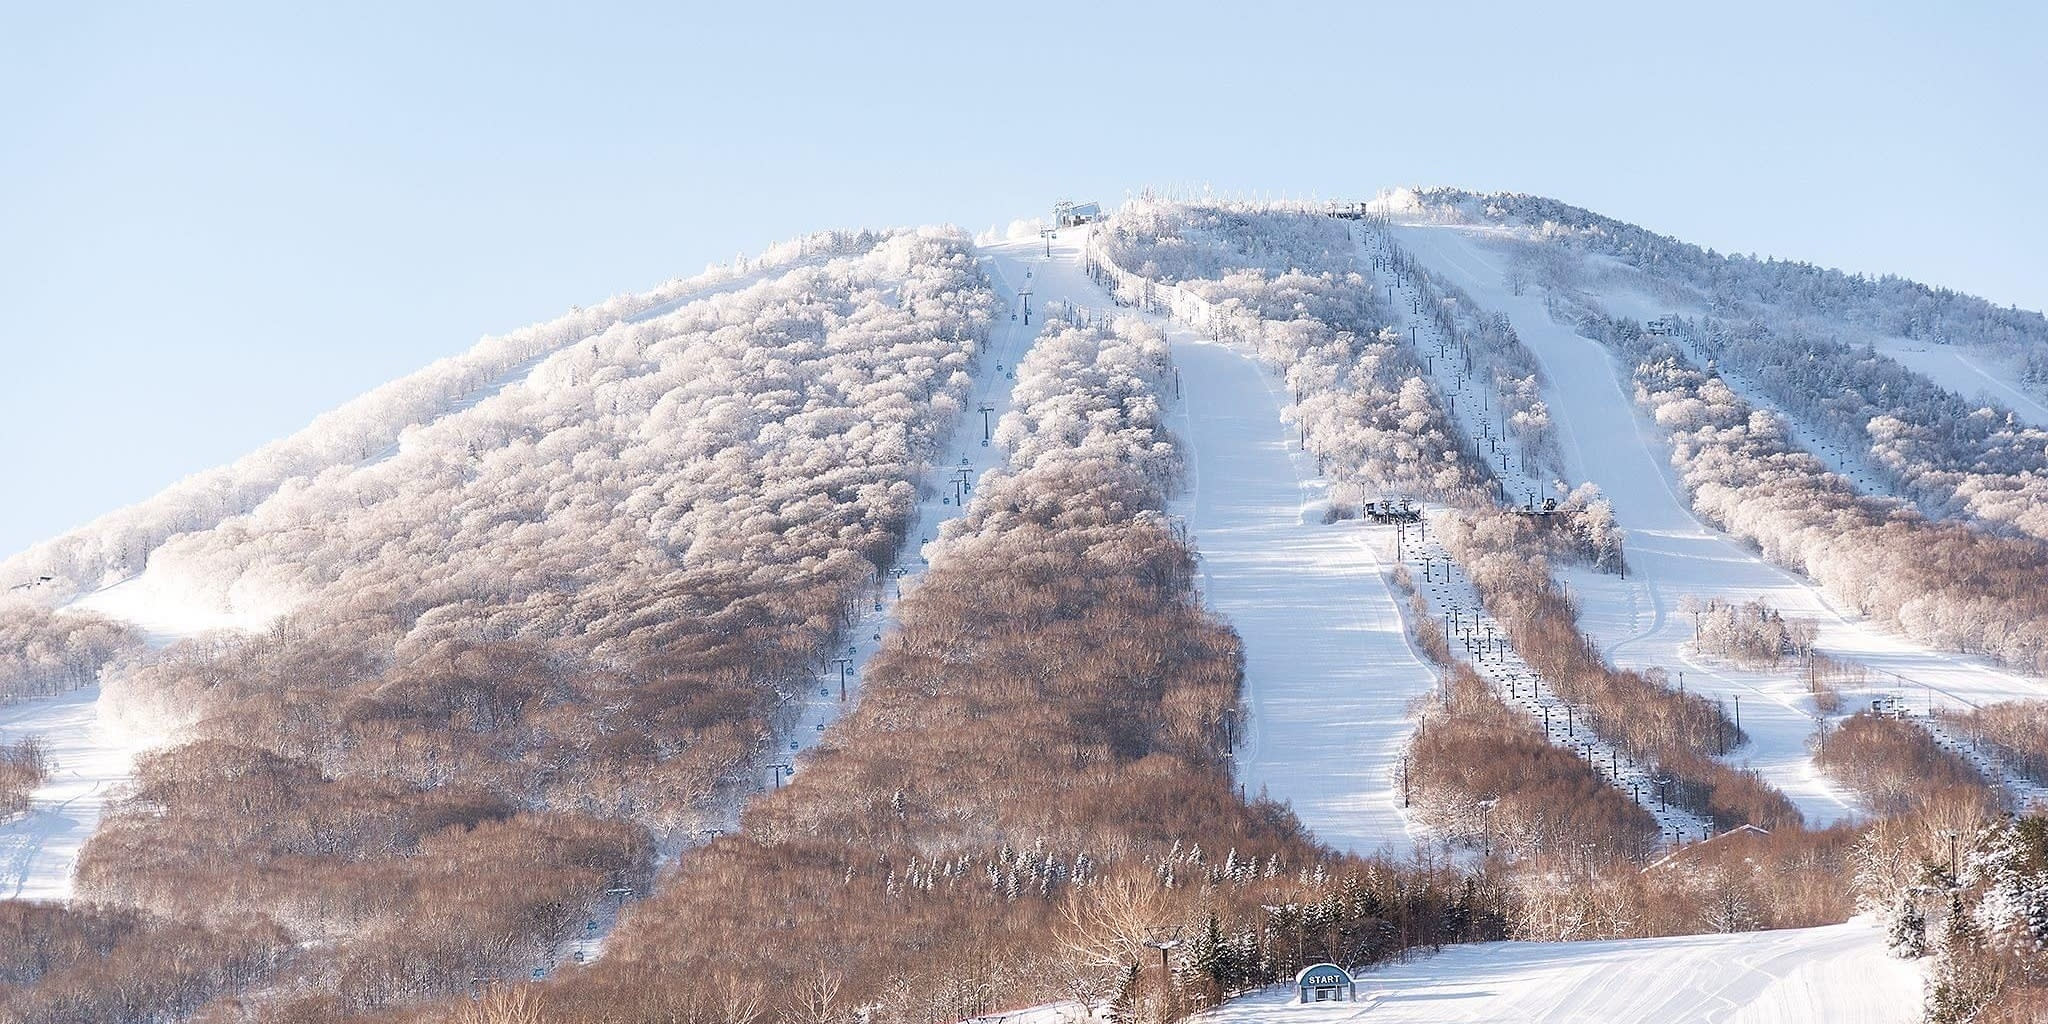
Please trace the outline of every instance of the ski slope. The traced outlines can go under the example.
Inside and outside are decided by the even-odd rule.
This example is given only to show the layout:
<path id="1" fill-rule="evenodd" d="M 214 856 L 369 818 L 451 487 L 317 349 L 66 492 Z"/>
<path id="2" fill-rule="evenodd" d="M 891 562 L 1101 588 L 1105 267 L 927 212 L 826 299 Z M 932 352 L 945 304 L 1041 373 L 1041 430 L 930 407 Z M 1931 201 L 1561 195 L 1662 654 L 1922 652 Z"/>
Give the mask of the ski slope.
<path id="1" fill-rule="evenodd" d="M 1464 289 L 1481 307 L 1507 315 L 1546 373 L 1546 400 L 1556 422 L 1568 472 L 1601 486 L 1626 534 L 1628 579 L 1582 571 L 1565 574 L 1582 612 L 1582 625 L 1618 665 L 1684 672 L 1683 685 L 1736 704 L 1751 742 L 1729 758 L 1753 767 L 1794 801 L 1813 824 L 1854 816 L 1851 800 L 1815 769 L 1808 746 L 1818 712 L 1797 667 L 1758 672 L 1694 659 L 1690 647 L 1695 623 L 1677 609 L 1684 595 L 1735 602 L 1760 599 L 1786 614 L 1816 622 L 1820 647 L 1832 656 L 1861 664 L 1875 674 L 1869 693 L 1850 694 L 1849 711 L 1874 692 L 1899 696 L 1916 709 L 2048 696 L 2048 683 L 1970 658 L 1921 646 L 1838 608 L 1807 578 L 1767 563 L 1751 547 L 1701 522 L 1692 512 L 1660 431 L 1636 406 L 1623 369 L 1604 347 L 1549 318 L 1539 288 L 1517 297 L 1504 286 L 1501 259 L 1465 230 L 1441 225 L 1396 225 L 1396 239 L 1424 265 Z"/>
<path id="2" fill-rule="evenodd" d="M 262 632 L 283 610 L 240 607 L 222 608 L 214 597 L 189 592 L 164 572 L 145 569 L 142 573 L 87 594 L 70 603 L 66 608 L 93 612 L 128 623 L 141 630 L 148 645 L 158 650 L 182 638 L 215 631 Z"/>
<path id="3" fill-rule="evenodd" d="M 0 745 L 33 735 L 41 739 L 54 765 L 47 781 L 30 795 L 31 808 L 23 817 L 0 823 L 0 898 L 66 900 L 73 894 L 72 877 L 80 851 L 96 830 L 105 810 L 133 774 L 136 757 L 169 741 L 168 730 L 115 715 L 101 700 L 101 686 L 90 686 L 55 696 L 0 705 Z M 181 639 L 216 630 L 259 629 L 269 618 L 210 610 L 201 602 L 186 600 L 145 573 L 81 597 L 67 606 L 127 621 L 141 629 L 150 648 L 159 650 Z"/>
<path id="4" fill-rule="evenodd" d="M 1284 985 L 1240 999 L 1193 1018 L 1199 1024 L 1260 1024 L 1358 1021 L 1362 1024 L 1790 1024 L 1907 1024 L 1920 1020 L 1923 982 L 1920 966 L 1888 957 L 1876 926 L 1858 918 L 1844 924 L 1816 928 L 1614 941 L 1565 943 L 1500 942 L 1453 947 L 1435 955 L 1357 975 L 1358 1002 L 1299 1005 Z"/>
<path id="5" fill-rule="evenodd" d="M 0 705 L 0 745 L 33 735 L 42 740 L 54 766 L 44 784 L 31 794 L 31 809 L 21 818 L 0 823 L 0 898 L 68 900 L 78 854 L 97 828 L 106 808 L 132 776 L 137 756 L 170 740 L 168 729 L 118 716 L 101 699 L 101 686 L 90 686 L 55 696 Z M 219 629 L 261 629 L 261 621 L 213 611 L 159 588 L 145 574 L 82 597 L 67 607 L 96 611 L 137 625 L 151 649 L 161 649 L 179 640 Z"/>
<path id="6" fill-rule="evenodd" d="M 99 687 L 87 687 L 61 696 L 0 706 L 0 744 L 10 744 L 30 734 L 41 738 L 52 765 L 48 780 L 31 795 L 31 807 L 24 816 L 0 824 L 0 899 L 64 900 L 72 894 L 72 875 L 80 850 L 95 830 L 107 804 L 132 774 L 136 756 L 151 746 L 153 737 L 128 733 L 99 713 Z"/>
<path id="7" fill-rule="evenodd" d="M 1399 763 L 1414 725 L 1408 707 L 1436 684 L 1435 675 L 1412 648 L 1383 564 L 1357 523 L 1321 525 L 1326 485 L 1282 416 L 1281 393 L 1270 372 L 1248 354 L 1162 318 L 1154 318 L 1166 333 L 1182 380 L 1177 434 L 1186 450 L 1189 486 L 1175 505 L 1200 553 L 1200 586 L 1206 605 L 1231 623 L 1243 640 L 1248 718 L 1237 754 L 1237 777 L 1247 793 L 1286 801 L 1322 842 L 1353 853 L 1406 856 L 1418 843 L 1400 806 Z M 1052 256 L 1033 255 L 1037 301 L 1105 307 L 1110 297 L 1087 277 L 1080 262 L 1084 229 L 1067 229 L 1052 245 Z M 1025 252 L 1044 252 L 1036 239 L 1015 245 Z"/>
<path id="8" fill-rule="evenodd" d="M 1943 345 L 1892 337 L 1872 337 L 1871 341 L 1880 353 L 1923 375 L 1942 387 L 1975 401 L 1988 400 L 2011 410 L 2025 423 L 2038 427 L 2048 427 L 2048 403 L 2020 386 L 2017 376 L 1995 356 L 1957 344 Z"/>

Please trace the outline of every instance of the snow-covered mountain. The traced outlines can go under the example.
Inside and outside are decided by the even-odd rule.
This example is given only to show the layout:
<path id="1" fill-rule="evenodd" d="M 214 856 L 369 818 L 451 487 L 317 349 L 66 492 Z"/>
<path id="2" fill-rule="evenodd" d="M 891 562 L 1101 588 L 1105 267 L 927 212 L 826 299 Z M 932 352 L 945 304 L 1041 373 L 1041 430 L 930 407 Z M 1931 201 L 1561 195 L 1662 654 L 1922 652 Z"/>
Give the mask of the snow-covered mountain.
<path id="1" fill-rule="evenodd" d="M 1313 205 L 1140 198 L 1098 222 L 973 239 L 949 229 L 822 234 L 479 345 L 318 418 L 302 432 L 0 563 L 0 797 L 4 895 L 0 928 L 39 954 L 0 962 L 0 1014 L 47 1020 L 141 985 L 150 1007 L 105 1019 L 434 1019 L 474 995 L 479 1012 L 605 1018 L 958 1021 L 1014 1005 L 1170 1020 L 1329 959 L 1362 969 L 1378 1014 L 1415 1019 L 1918 1019 L 1919 1005 L 2024 1013 L 2040 958 L 2048 841 L 2032 809 L 2047 793 L 2048 319 L 1912 282 L 1718 254 L 1547 199 L 1428 188 Z M 1215 1013 L 1244 1020 L 1288 1013 L 1271 990 Z M 757 981 L 789 961 L 827 965 L 783 986 Z"/>

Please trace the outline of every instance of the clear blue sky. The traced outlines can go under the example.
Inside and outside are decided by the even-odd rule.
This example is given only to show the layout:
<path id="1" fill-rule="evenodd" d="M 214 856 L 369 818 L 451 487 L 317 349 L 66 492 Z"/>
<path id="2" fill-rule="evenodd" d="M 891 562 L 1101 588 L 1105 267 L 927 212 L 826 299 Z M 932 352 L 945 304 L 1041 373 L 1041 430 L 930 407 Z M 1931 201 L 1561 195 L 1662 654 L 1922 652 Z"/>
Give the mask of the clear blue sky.
<path id="1" fill-rule="evenodd" d="M 2048 25 L 2037 4 L 1445 4 L 956 3 L 862 4 L 442 4 L 0 4 L 0 553 L 12 551 L 282 434 L 350 396 L 491 334 L 811 229 L 952 221 L 974 229 L 1039 212 L 1061 194 L 1112 201 L 1149 184 L 1334 197 L 1410 182 L 1546 193 L 1706 245 L 1907 275 L 2034 308 L 2046 306 L 2042 41 Z"/>

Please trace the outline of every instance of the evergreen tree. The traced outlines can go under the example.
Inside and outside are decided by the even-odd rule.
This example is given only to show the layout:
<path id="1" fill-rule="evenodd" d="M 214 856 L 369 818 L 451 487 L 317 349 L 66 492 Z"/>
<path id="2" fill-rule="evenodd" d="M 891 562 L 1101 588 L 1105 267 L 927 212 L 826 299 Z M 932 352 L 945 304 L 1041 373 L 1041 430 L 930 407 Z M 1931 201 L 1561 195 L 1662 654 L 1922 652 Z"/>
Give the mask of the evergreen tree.
<path id="1" fill-rule="evenodd" d="M 1950 892 L 1947 918 L 1943 924 L 1930 988 L 1927 996 L 1926 1019 L 1930 1024 L 1966 1024 L 1998 994 L 1998 971 L 1986 956 L 1981 933 L 1964 907 L 1959 893 Z"/>
<path id="2" fill-rule="evenodd" d="M 1892 954 L 1902 959 L 1917 959 L 1927 955 L 1926 920 L 1913 893 L 1902 890 L 1888 915 L 1887 948 Z"/>
<path id="3" fill-rule="evenodd" d="M 1218 916 L 1212 911 L 1203 930 L 1190 942 L 1182 960 L 1185 974 L 1209 982 L 1218 997 L 1227 992 L 1232 981 L 1229 962 L 1229 953 Z"/>

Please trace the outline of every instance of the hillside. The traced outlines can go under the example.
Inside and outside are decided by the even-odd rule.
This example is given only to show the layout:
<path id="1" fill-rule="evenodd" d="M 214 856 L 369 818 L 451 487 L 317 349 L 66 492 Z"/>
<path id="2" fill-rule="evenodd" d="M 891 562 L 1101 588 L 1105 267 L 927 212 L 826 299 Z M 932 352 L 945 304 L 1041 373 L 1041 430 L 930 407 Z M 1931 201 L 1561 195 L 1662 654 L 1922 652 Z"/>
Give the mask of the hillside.
<path id="1" fill-rule="evenodd" d="M 1137 198 L 1095 224 L 974 239 L 952 229 L 822 234 L 481 344 L 318 418 L 303 431 L 0 563 L 0 855 L 0 1020 L 751 1020 L 945 1024 L 1021 1006 L 1087 1007 L 1121 1021 L 1343 1016 L 1411 1020 L 2023 1020 L 2041 1005 L 2048 926 L 2048 678 L 2046 320 L 1937 288 L 1713 253 L 1549 199 L 1429 189 L 1328 206 Z M 1287 1010 L 1275 985 L 1321 959 L 1360 968 L 1366 1005 Z"/>

